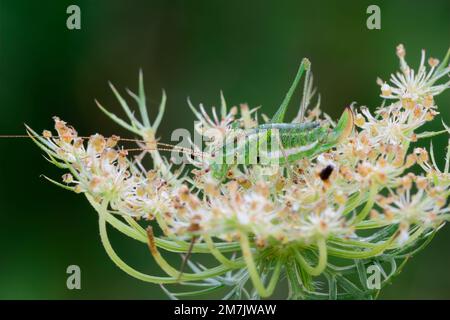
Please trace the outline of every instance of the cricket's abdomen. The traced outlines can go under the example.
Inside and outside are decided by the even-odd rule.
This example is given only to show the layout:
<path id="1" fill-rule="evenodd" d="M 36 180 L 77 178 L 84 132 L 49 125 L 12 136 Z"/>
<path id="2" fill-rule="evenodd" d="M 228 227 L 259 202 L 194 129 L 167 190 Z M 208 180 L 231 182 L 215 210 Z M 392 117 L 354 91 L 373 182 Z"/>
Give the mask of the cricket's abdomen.
<path id="1" fill-rule="evenodd" d="M 277 158 L 280 164 L 287 162 L 292 162 L 304 158 L 309 158 L 314 156 L 318 153 L 323 151 L 322 146 L 326 140 L 330 129 L 318 126 L 307 130 L 298 130 L 292 129 L 280 130 L 279 134 L 281 139 L 281 145 L 280 150 L 273 150 L 275 151 L 269 155 L 272 157 Z"/>
<path id="2" fill-rule="evenodd" d="M 214 159 L 213 171 L 219 176 L 223 176 L 228 169 L 234 165 L 266 165 L 283 164 L 287 162 L 292 162 L 307 157 L 313 157 L 319 152 L 323 152 L 323 144 L 326 140 L 329 133 L 329 128 L 320 126 L 318 122 L 312 122 L 303 124 L 285 123 L 263 124 L 232 142 L 224 145 L 221 149 L 220 155 Z"/>
<path id="3" fill-rule="evenodd" d="M 318 122 L 312 122 L 303 124 L 289 123 L 283 123 L 267 124 L 261 125 L 252 132 L 246 136 L 245 145 L 244 149 L 240 148 L 245 156 L 245 164 L 281 164 L 287 161 L 292 162 L 305 157 L 313 157 L 321 148 L 322 143 L 326 140 L 329 131 L 328 127 L 321 127 Z M 254 140 L 258 141 L 255 148 Z M 256 152 L 257 157 L 253 156 Z"/>

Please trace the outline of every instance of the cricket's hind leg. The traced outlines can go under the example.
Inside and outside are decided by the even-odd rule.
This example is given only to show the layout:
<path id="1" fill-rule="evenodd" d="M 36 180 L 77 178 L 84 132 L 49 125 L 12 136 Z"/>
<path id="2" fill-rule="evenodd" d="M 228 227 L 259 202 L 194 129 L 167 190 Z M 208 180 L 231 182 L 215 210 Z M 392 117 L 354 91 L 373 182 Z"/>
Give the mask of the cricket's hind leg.
<path id="1" fill-rule="evenodd" d="M 291 165 L 289 161 L 288 156 L 283 146 L 281 139 L 279 135 L 276 135 L 276 136 L 278 140 L 278 144 L 282 154 L 282 159 L 284 160 L 282 164 L 286 170 L 287 178 L 290 179 L 294 177 L 294 173 L 292 169 Z"/>

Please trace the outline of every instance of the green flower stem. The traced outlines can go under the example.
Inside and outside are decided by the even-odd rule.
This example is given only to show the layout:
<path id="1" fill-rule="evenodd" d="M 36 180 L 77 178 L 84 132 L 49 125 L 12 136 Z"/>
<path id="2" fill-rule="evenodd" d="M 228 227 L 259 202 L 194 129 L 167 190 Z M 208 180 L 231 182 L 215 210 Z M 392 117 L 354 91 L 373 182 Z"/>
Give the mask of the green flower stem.
<path id="1" fill-rule="evenodd" d="M 374 243 L 366 242 L 362 242 L 357 240 L 347 239 L 334 238 L 330 238 L 328 242 L 332 244 L 336 244 L 342 246 L 348 246 L 366 248 L 372 248 L 377 247 L 378 244 Z"/>
<path id="2" fill-rule="evenodd" d="M 335 248 L 328 245 L 328 253 L 333 256 L 350 259 L 365 259 L 370 258 L 382 253 L 384 251 L 389 248 L 398 235 L 398 230 L 386 241 L 376 246 L 369 250 L 361 251 L 352 251 L 341 249 Z"/>
<path id="3" fill-rule="evenodd" d="M 75 192 L 75 188 L 58 182 L 44 175 L 41 175 L 41 177 L 42 177 L 51 183 L 59 187 L 69 191 Z"/>
<path id="4" fill-rule="evenodd" d="M 362 197 L 363 193 L 358 191 L 358 192 L 353 193 L 348 199 L 346 202 L 346 205 L 344 210 L 342 214 L 345 216 L 347 215 L 360 205 L 365 199 L 367 197 L 367 193 L 365 191 L 364 193 L 364 198 L 363 195 Z"/>
<path id="5" fill-rule="evenodd" d="M 321 274 L 326 267 L 327 265 L 327 248 L 326 241 L 324 238 L 320 238 L 317 242 L 318 252 L 319 256 L 317 265 L 314 267 L 310 266 L 300 253 L 300 252 L 296 250 L 295 253 L 295 257 L 303 269 L 311 275 L 313 276 L 317 276 Z"/>
<path id="6" fill-rule="evenodd" d="M 160 213 L 158 212 L 157 211 L 155 215 L 156 221 L 161 229 L 164 235 L 170 238 L 171 238 L 168 226 L 164 219 L 162 218 Z"/>
<path id="7" fill-rule="evenodd" d="M 391 224 L 391 222 L 387 221 L 380 221 L 364 220 L 366 221 L 362 221 L 354 225 L 355 229 L 358 230 L 365 230 L 370 229 L 381 228 L 387 226 Z"/>
<path id="8" fill-rule="evenodd" d="M 130 216 L 128 218 L 134 221 L 136 224 L 132 229 L 107 211 L 104 211 L 105 220 L 122 233 L 136 240 L 146 244 L 147 242 L 147 237 L 145 231 L 143 233 L 136 228 L 136 225 L 140 227 L 143 230 Z M 189 248 L 189 243 L 180 241 L 176 243 L 166 239 L 155 237 L 155 243 L 160 248 L 170 252 L 185 253 Z M 231 243 L 220 243 L 216 244 L 216 248 L 222 252 L 233 252 L 240 249 L 240 244 L 236 242 Z M 209 249 L 206 244 L 199 243 L 194 245 L 192 252 L 195 253 L 210 253 Z M 86 194 L 87 199 L 97 212 L 102 209 L 94 200 L 90 194 Z M 128 216 L 124 216 L 125 219 Z"/>
<path id="9" fill-rule="evenodd" d="M 298 276 L 296 268 L 297 268 L 295 263 L 291 263 L 286 266 L 285 271 L 286 269 L 286 276 L 288 280 L 289 290 L 289 294 L 288 298 L 291 299 L 296 299 L 303 298 L 304 296 L 303 288 L 302 287 L 302 283 Z"/>
<path id="10" fill-rule="evenodd" d="M 180 281 L 198 281 L 213 277 L 230 271 L 232 269 L 222 265 L 194 274 L 184 274 L 179 278 L 179 271 L 169 265 L 165 259 L 161 256 L 157 250 L 155 255 L 154 250 L 151 250 L 154 257 L 159 266 L 171 277 L 167 278 L 155 277 L 143 274 L 135 270 L 129 266 L 119 258 L 112 248 L 112 247 L 107 236 L 106 227 L 106 216 L 110 214 L 107 211 L 108 202 L 104 201 L 100 207 L 98 204 L 94 206 L 99 214 L 100 220 L 100 233 L 103 245 L 109 256 L 117 266 L 134 277 L 139 277 L 139 279 L 146 276 L 149 282 L 160 283 L 172 283 Z M 241 268 L 245 265 L 242 259 L 237 259 L 237 268 Z M 156 249 L 155 245 L 153 249 Z M 93 201 L 92 197 L 90 200 Z"/>
<path id="11" fill-rule="evenodd" d="M 272 277 L 269 283 L 266 291 L 267 295 L 266 294 L 267 297 L 272 295 L 275 289 L 278 282 L 278 280 L 280 276 L 282 264 L 282 260 L 280 259 L 278 259 L 276 263 L 275 268 L 272 274 Z"/>
<path id="12" fill-rule="evenodd" d="M 260 277 L 253 258 L 250 245 L 247 234 L 241 231 L 240 236 L 240 240 L 243 256 L 251 279 L 254 286 L 258 293 L 262 297 L 269 297 L 273 292 L 275 288 L 279 278 L 281 270 L 282 259 L 278 259 L 270 281 L 266 290 L 263 283 Z"/>
<path id="13" fill-rule="evenodd" d="M 126 114 L 130 122 L 131 126 L 137 129 L 141 129 L 144 127 L 143 126 L 136 118 L 125 100 L 119 93 L 111 82 L 110 81 L 109 85 L 114 94 L 119 102 L 119 103 Z"/>
<path id="14" fill-rule="evenodd" d="M 107 234 L 106 225 L 106 221 L 104 217 L 99 213 L 99 229 L 100 233 L 101 241 L 106 252 L 111 260 L 122 270 L 131 276 L 135 278 L 143 281 L 148 282 L 159 284 L 165 284 L 176 283 L 177 279 L 174 277 L 160 277 L 148 275 L 140 272 L 131 267 L 122 260 L 120 258 L 115 252 L 112 247 Z"/>
<path id="15" fill-rule="evenodd" d="M 380 245 L 378 244 L 367 242 L 363 242 L 355 240 L 349 239 L 348 239 L 333 238 L 329 240 L 330 243 L 340 245 L 346 246 L 345 245 L 349 246 L 365 248 L 374 248 Z M 412 243 L 417 240 L 418 237 L 424 232 L 426 228 L 422 226 L 417 228 L 408 239 L 407 241 L 401 244 L 395 243 L 391 244 L 388 249 L 390 250 L 393 249 L 406 246 Z"/>
<path id="16" fill-rule="evenodd" d="M 144 228 L 137 223 L 135 219 L 130 216 L 124 215 L 123 218 L 129 225 L 131 227 L 134 229 L 144 237 L 146 237 L 146 232 Z"/>
<path id="17" fill-rule="evenodd" d="M 401 243 L 396 243 L 391 245 L 389 248 L 390 249 L 396 249 L 401 247 L 405 247 L 414 242 L 418 239 L 420 235 L 422 235 L 426 228 L 423 226 L 422 226 L 412 233 L 412 234 L 406 241 L 400 244 Z"/>
<path id="18" fill-rule="evenodd" d="M 161 101 L 159 106 L 158 113 L 155 119 L 154 123 L 152 127 L 155 131 L 157 130 L 162 120 L 162 118 L 164 114 L 167 98 L 165 91 L 166 90 L 162 90 L 162 94 Z"/>
<path id="19" fill-rule="evenodd" d="M 107 211 L 107 207 L 102 206 L 95 201 L 92 196 L 86 193 L 86 197 L 91 205 L 97 212 L 100 215 L 110 224 L 119 231 L 129 237 L 144 243 L 148 242 L 147 241 L 146 237 L 140 234 L 132 228 L 126 225 L 112 215 Z"/>
<path id="20" fill-rule="evenodd" d="M 140 135 L 140 131 L 134 126 L 130 125 L 125 121 L 121 119 L 117 116 L 114 114 L 110 112 L 104 107 L 96 100 L 95 101 L 99 109 L 104 113 L 113 121 L 127 130 L 138 135 Z"/>
<path id="21" fill-rule="evenodd" d="M 189 244 L 184 242 L 182 243 L 176 243 L 172 241 L 155 237 L 155 242 L 158 247 L 167 251 L 179 253 L 186 253 L 189 249 Z M 241 249 L 239 243 L 232 242 L 234 243 L 217 243 L 216 248 L 223 253 L 230 252 L 234 252 Z M 210 251 L 205 243 L 198 243 L 193 245 L 192 253 L 205 253 L 209 255 Z"/>
<path id="22" fill-rule="evenodd" d="M 153 232 L 150 227 L 147 232 L 148 232 L 149 248 L 152 255 L 155 260 L 160 267 L 169 275 L 180 279 L 180 281 L 198 281 L 217 276 L 227 272 L 233 269 L 240 268 L 246 265 L 243 262 L 242 258 L 236 260 L 236 267 L 232 268 L 222 265 L 199 272 L 194 274 L 192 273 L 182 273 L 178 270 L 172 267 L 162 256 L 157 249 L 156 245 L 154 242 Z"/>
<path id="23" fill-rule="evenodd" d="M 357 215 L 353 222 L 355 224 L 357 224 L 365 219 L 369 213 L 371 209 L 372 209 L 375 202 L 375 198 L 377 194 L 378 190 L 378 187 L 376 183 L 372 182 L 372 184 L 370 188 L 368 199 L 363 209 Z"/>
<path id="24" fill-rule="evenodd" d="M 236 262 L 229 259 L 220 252 L 216 247 L 214 243 L 209 235 L 203 235 L 203 238 L 209 249 L 212 255 L 221 263 L 226 266 L 231 268 L 235 268 L 237 267 L 237 263 Z"/>
<path id="25" fill-rule="evenodd" d="M 144 90 L 143 74 L 141 69 L 139 75 L 139 96 L 137 100 L 139 107 L 142 119 L 145 127 L 151 127 L 151 125 L 148 114 L 147 109 L 146 102 L 146 98 Z"/>
<path id="26" fill-rule="evenodd" d="M 28 135 L 36 145 L 50 156 L 54 158 L 60 158 L 57 153 L 53 151 L 53 148 L 49 141 L 48 141 L 43 137 L 42 137 L 27 125 L 25 124 L 26 129 Z"/>

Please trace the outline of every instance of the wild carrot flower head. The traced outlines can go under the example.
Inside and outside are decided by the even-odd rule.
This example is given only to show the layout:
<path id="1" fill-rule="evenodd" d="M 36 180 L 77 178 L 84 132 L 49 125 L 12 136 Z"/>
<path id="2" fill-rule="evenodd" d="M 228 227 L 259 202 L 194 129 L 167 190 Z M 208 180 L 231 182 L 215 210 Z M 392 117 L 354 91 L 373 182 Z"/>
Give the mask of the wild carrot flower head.
<path id="1" fill-rule="evenodd" d="M 429 151 L 413 145 L 419 140 L 450 131 L 425 132 L 421 129 L 424 124 L 435 120 L 439 113 L 435 97 L 449 87 L 449 53 L 441 62 L 433 58 L 426 60 L 424 51 L 417 71 L 407 65 L 404 46 L 398 45 L 397 52 L 400 62 L 400 71 L 392 75 L 389 83 L 380 80 L 382 103 L 377 109 L 351 105 L 352 123 L 348 124 L 342 139 L 328 148 L 320 149 L 328 134 L 341 130 L 340 125 L 320 110 L 320 99 L 309 109 L 314 94 L 309 60 L 304 60 L 297 75 L 306 70 L 304 94 L 299 112 L 292 123 L 278 123 L 284 114 L 282 108 L 271 120 L 245 105 L 228 109 L 223 95 L 219 112 L 213 107 L 210 115 L 202 104 L 198 109 L 188 102 L 197 120 L 194 128 L 204 143 L 172 146 L 161 142 L 156 133 L 165 109 L 165 94 L 161 102 L 160 112 L 152 125 L 146 110 L 142 76 L 139 83 L 139 95 L 131 94 L 138 103 L 139 119 L 113 86 L 128 118 L 128 122 L 100 107 L 110 118 L 137 136 L 138 148 L 124 147 L 129 140 L 95 134 L 89 137 L 79 137 L 76 130 L 55 116 L 55 134 L 45 130 L 41 136 L 28 127 L 30 136 L 46 153 L 50 162 L 67 171 L 60 182 L 50 181 L 67 189 L 84 194 L 98 213 L 101 238 L 107 252 L 113 261 L 128 274 L 141 280 L 161 284 L 200 284 L 212 290 L 223 288 L 225 298 L 254 298 L 270 296 L 282 276 L 288 278 L 290 298 L 374 298 L 379 288 L 398 274 L 397 263 L 424 247 L 440 227 L 449 219 L 448 198 L 450 191 L 450 153 L 446 155 L 445 168 L 437 167 L 432 146 Z M 302 125 L 310 131 L 298 131 L 282 139 L 302 143 L 297 149 L 281 150 L 283 163 L 277 165 L 247 162 L 227 164 L 216 162 L 214 153 L 228 144 L 265 128 L 297 128 Z M 154 259 L 167 275 L 162 277 L 142 273 L 132 268 L 118 257 L 108 240 L 106 224 L 134 239 L 147 244 Z M 208 268 L 199 262 L 188 261 L 191 270 L 177 270 L 162 255 L 163 251 L 212 255 L 219 265 Z M 369 287 L 361 273 L 371 265 L 376 265 L 384 275 L 378 287 Z M 177 166 L 163 151 L 187 154 L 189 162 Z M 171 298 L 198 294 L 202 291 L 174 293 L 163 287 Z M 143 159 L 150 154 L 154 167 L 146 168 Z M 287 104 L 298 81 L 298 75 L 286 98 Z M 234 152 L 233 156 L 248 156 L 245 148 Z M 313 130 L 324 137 L 311 142 Z M 305 156 L 287 158 L 296 152 L 304 152 Z M 354 283 L 354 274 L 361 276 L 361 282 Z M 159 228 L 162 235 L 156 236 L 152 228 Z M 319 286 L 317 281 L 327 281 L 327 286 Z M 135 150 L 142 152 L 131 158 Z"/>
<path id="2" fill-rule="evenodd" d="M 418 69 L 415 70 L 409 66 L 405 59 L 406 53 L 404 46 L 401 44 L 397 46 L 397 55 L 400 60 L 400 71 L 391 75 L 390 81 L 392 86 L 381 80 L 379 82 L 381 89 L 383 98 L 390 99 L 400 100 L 405 104 L 413 105 L 414 102 L 421 102 L 425 104 L 432 104 L 434 96 L 439 94 L 448 88 L 450 82 L 448 81 L 442 84 L 435 83 L 442 78 L 447 78 L 450 68 L 445 60 L 442 65 L 438 59 L 431 57 L 426 60 L 425 50 L 422 50 L 421 60 Z M 427 63 L 429 69 L 427 71 Z"/>

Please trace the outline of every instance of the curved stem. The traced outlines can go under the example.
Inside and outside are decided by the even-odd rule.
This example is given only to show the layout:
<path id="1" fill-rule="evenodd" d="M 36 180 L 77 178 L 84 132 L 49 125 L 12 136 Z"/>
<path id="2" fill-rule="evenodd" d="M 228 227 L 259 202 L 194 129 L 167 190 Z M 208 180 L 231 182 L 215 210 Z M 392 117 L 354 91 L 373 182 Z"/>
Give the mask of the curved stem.
<path id="1" fill-rule="evenodd" d="M 133 228 L 125 224 L 107 211 L 102 209 L 88 193 L 86 197 L 94 209 L 100 214 L 101 210 L 106 221 L 119 231 L 129 237 L 146 244 L 147 240 L 146 234 L 144 229 L 144 234 L 135 228 Z M 189 243 L 180 241 L 176 243 L 170 240 L 155 237 L 155 242 L 158 247 L 170 252 L 185 253 L 189 248 Z M 224 243 L 216 244 L 217 249 L 223 252 L 232 252 L 240 249 L 240 245 L 237 243 Z M 194 253 L 209 253 L 209 248 L 204 244 L 195 244 L 192 251 Z"/>
<path id="2" fill-rule="evenodd" d="M 124 219 L 128 224 L 129 225 L 138 232 L 144 237 L 146 237 L 146 232 L 144 228 L 138 224 L 136 220 L 129 216 L 123 216 Z"/>
<path id="3" fill-rule="evenodd" d="M 390 238 L 384 242 L 380 244 L 373 247 L 372 249 L 363 251 L 352 251 L 341 249 L 330 247 L 328 249 L 329 254 L 338 257 L 352 259 L 365 259 L 373 257 L 381 253 L 390 247 L 393 242 L 398 236 L 399 232 L 397 230 Z"/>
<path id="4" fill-rule="evenodd" d="M 369 194 L 368 199 L 365 206 L 364 207 L 361 211 L 356 217 L 353 223 L 356 224 L 362 221 L 366 218 L 370 211 L 372 209 L 375 202 L 375 198 L 377 194 L 378 189 L 376 183 L 372 182 L 372 185 L 371 185 Z"/>
<path id="5" fill-rule="evenodd" d="M 271 279 L 266 290 L 263 283 L 260 277 L 254 261 L 249 242 L 247 234 L 241 231 L 240 236 L 240 240 L 243 257 L 247 266 L 250 277 L 254 286 L 258 293 L 262 297 L 266 297 L 270 296 L 273 292 L 275 288 L 280 275 L 281 269 L 282 260 L 278 259 Z"/>
<path id="6" fill-rule="evenodd" d="M 99 229 L 100 233 L 101 241 L 106 252 L 111 260 L 122 270 L 129 275 L 137 279 L 147 282 L 155 283 L 160 284 L 165 284 L 176 283 L 177 279 L 174 277 L 160 277 L 148 275 L 140 272 L 131 267 L 122 260 L 120 258 L 115 252 L 112 247 L 107 234 L 106 226 L 106 222 L 105 218 L 101 215 L 99 215 Z"/>
<path id="7" fill-rule="evenodd" d="M 374 229 L 384 227 L 391 224 L 390 222 L 384 221 L 380 221 L 364 220 L 354 225 L 355 230 L 363 230 Z"/>
<path id="8" fill-rule="evenodd" d="M 362 195 L 362 192 L 359 191 L 351 195 L 347 201 L 346 205 L 342 214 L 345 216 L 351 212 L 357 207 L 359 206 L 359 205 L 364 199 Z"/>
<path id="9" fill-rule="evenodd" d="M 211 253 L 219 262 L 228 267 L 232 268 L 236 268 L 238 264 L 236 262 L 229 259 L 220 252 L 216 247 L 214 243 L 209 235 L 204 235 L 203 238 L 209 249 Z"/>
<path id="10" fill-rule="evenodd" d="M 271 296 L 276 287 L 281 271 L 282 261 L 283 260 L 279 259 L 276 264 L 275 267 L 274 271 L 273 271 L 271 280 L 270 281 L 266 290 L 267 296 Z"/>
<path id="11" fill-rule="evenodd" d="M 377 246 L 377 244 L 375 243 L 361 241 L 349 239 L 345 239 L 334 237 L 336 238 L 330 238 L 328 241 L 329 243 L 338 245 L 342 246 L 346 246 L 364 248 L 372 248 Z"/>
<path id="12" fill-rule="evenodd" d="M 198 281 L 220 275 L 234 269 L 243 267 L 244 265 L 242 258 L 236 261 L 236 266 L 232 268 L 221 265 L 196 273 L 184 273 L 180 275 L 180 271 L 172 267 L 162 256 L 159 252 L 157 248 L 151 227 L 147 228 L 148 239 L 148 243 L 149 249 L 153 257 L 159 266 L 169 275 L 180 279 L 180 281 Z"/>
<path id="13" fill-rule="evenodd" d="M 161 216 L 160 213 L 157 212 L 155 215 L 156 221 L 161 229 L 164 235 L 169 237 L 170 238 L 171 238 L 169 234 L 169 229 L 166 222 L 164 220 Z"/>
<path id="14" fill-rule="evenodd" d="M 302 267 L 307 272 L 311 275 L 313 276 L 317 276 L 321 274 L 326 267 L 327 263 L 327 250 L 326 241 L 324 238 L 320 238 L 317 242 L 319 256 L 317 265 L 314 267 L 308 264 L 308 263 L 303 257 L 300 253 L 299 251 L 295 251 L 295 256 L 297 260 Z"/>
<path id="15" fill-rule="evenodd" d="M 106 217 L 110 215 L 107 211 L 108 202 L 104 201 L 101 206 L 90 199 L 92 202 L 91 204 L 96 208 L 100 219 L 100 233 L 103 245 L 108 254 L 118 267 L 128 273 L 138 277 L 147 276 L 148 281 L 152 280 L 154 283 L 172 283 L 182 281 L 200 281 L 212 277 L 220 275 L 229 271 L 232 269 L 222 265 L 194 274 L 183 274 L 178 281 L 179 271 L 169 265 L 166 260 L 160 255 L 156 247 L 156 238 L 152 237 L 151 243 L 149 247 L 152 254 L 158 264 L 171 278 L 166 278 L 154 277 L 143 274 L 140 273 L 129 266 L 116 255 L 112 247 L 107 236 L 106 229 Z M 241 257 L 240 261 L 236 261 L 237 265 L 236 269 L 244 266 L 244 264 Z M 157 280 L 162 278 L 163 280 Z"/>
<path id="16" fill-rule="evenodd" d="M 412 243 L 418 239 L 420 235 L 422 235 L 426 228 L 423 226 L 421 226 L 415 231 L 413 233 L 404 243 L 400 244 L 393 244 L 388 248 L 391 249 L 396 249 L 401 247 L 405 247 Z"/>
<path id="17" fill-rule="evenodd" d="M 136 240 L 145 243 L 148 241 L 144 235 L 140 235 L 137 231 L 123 223 L 108 212 L 107 211 L 107 207 L 101 206 L 93 199 L 91 195 L 87 194 L 86 193 L 86 197 L 91 205 L 97 212 L 100 215 L 110 224 L 119 231 L 124 234 Z"/>

